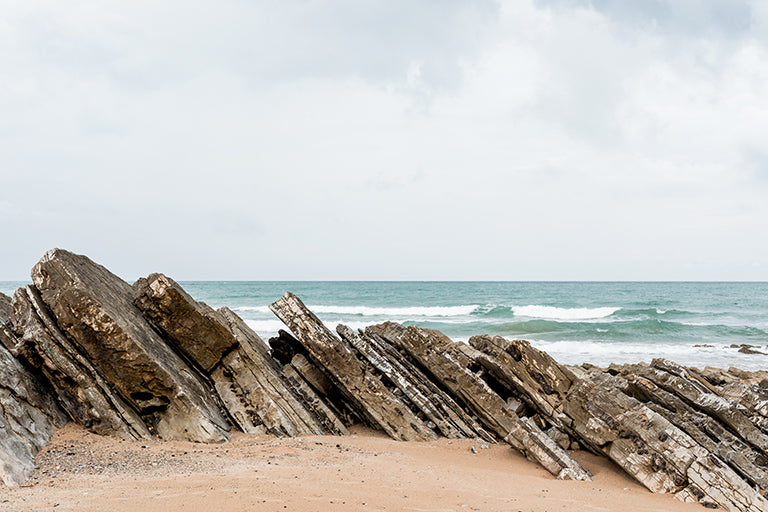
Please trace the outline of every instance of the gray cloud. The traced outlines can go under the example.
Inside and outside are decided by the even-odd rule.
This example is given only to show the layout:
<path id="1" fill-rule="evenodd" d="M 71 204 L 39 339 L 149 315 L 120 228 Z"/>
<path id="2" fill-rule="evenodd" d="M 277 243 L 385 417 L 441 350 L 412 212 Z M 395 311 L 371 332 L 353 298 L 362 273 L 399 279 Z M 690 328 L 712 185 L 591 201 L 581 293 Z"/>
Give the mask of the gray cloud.
<path id="1" fill-rule="evenodd" d="M 752 2 L 748 0 L 645 0 L 640 2 L 631 0 L 535 0 L 538 5 L 550 7 L 569 7 L 592 8 L 624 24 L 643 30 L 650 30 L 660 33 L 678 33 L 695 36 L 719 35 L 731 37 L 740 37 L 746 34 L 753 24 L 754 19 Z"/>
<path id="2" fill-rule="evenodd" d="M 762 149 L 768 126 L 768 45 L 757 29 L 767 16 L 757 3 L 749 5 L 749 28 L 741 30 L 747 4 L 706 3 L 697 14 L 695 3 L 624 3 L 506 2 L 361 2 L 324 0 L 309 2 L 113 2 L 100 5 L 14 2 L 3 12 L 0 95 L 0 279 L 23 278 L 42 252 L 55 245 L 87 253 L 129 279 L 157 270 L 185 279 L 768 279 L 768 244 L 754 236 L 768 228 Z M 710 263 L 689 266 L 705 251 Z M 744 268 L 741 254 L 762 265 Z"/>

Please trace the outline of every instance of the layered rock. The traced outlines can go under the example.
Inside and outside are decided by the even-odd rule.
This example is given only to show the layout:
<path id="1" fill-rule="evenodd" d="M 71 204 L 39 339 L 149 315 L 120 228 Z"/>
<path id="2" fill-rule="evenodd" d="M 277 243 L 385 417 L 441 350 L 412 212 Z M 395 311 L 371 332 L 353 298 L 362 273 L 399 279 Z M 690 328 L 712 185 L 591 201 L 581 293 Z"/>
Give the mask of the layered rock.
<path id="1" fill-rule="evenodd" d="M 50 391 L 41 384 L 38 378 L 20 364 L 5 347 L 0 346 L 0 478 L 7 486 L 17 486 L 25 482 L 34 466 L 33 460 L 38 451 L 49 442 L 55 427 L 61 427 L 66 421 L 66 415 L 59 407 Z"/>
<path id="2" fill-rule="evenodd" d="M 207 442 L 220 442 L 228 439 L 229 426 L 207 384 L 198 373 L 180 358 L 150 325 L 134 304 L 131 286 L 87 257 L 56 249 L 47 253 L 33 269 L 32 278 L 34 285 L 61 331 L 79 353 L 89 361 L 122 399 L 138 414 L 149 430 L 163 438 Z"/>
<path id="3" fill-rule="evenodd" d="M 754 487 L 765 489 L 767 460 L 757 446 L 762 439 L 735 404 L 726 404 L 716 393 L 716 386 L 696 379 L 691 374 L 697 372 L 663 360 L 657 360 L 651 365 L 612 365 L 608 372 L 594 367 L 564 367 L 523 340 L 510 341 L 496 336 L 475 336 L 469 342 L 483 354 L 475 358 L 498 386 L 518 393 L 521 399 L 559 432 L 563 431 L 593 452 L 606 455 L 653 492 L 676 493 L 679 498 L 729 510 L 766 510 L 766 501 Z M 756 403 L 752 410 L 760 409 Z"/>
<path id="4" fill-rule="evenodd" d="M 734 511 L 768 511 L 767 501 L 725 463 L 662 415 L 621 391 L 627 384 L 620 378 L 597 372 L 577 383 L 564 402 L 564 412 L 572 421 L 572 427 L 580 435 L 582 440 L 609 457 L 628 473 L 654 492 L 678 493 L 680 498 L 686 501 L 698 501 L 708 506 Z"/>
<path id="5" fill-rule="evenodd" d="M 486 382 L 469 369 L 475 362 L 469 348 L 464 345 L 454 343 L 442 333 L 413 326 L 406 327 L 389 322 L 376 326 L 369 327 L 365 331 L 379 336 L 405 352 L 460 402 L 475 414 L 484 426 L 524 454 L 530 459 L 539 463 L 554 475 L 562 479 L 591 480 L 590 474 L 528 418 L 521 418 L 507 406 L 506 401 L 491 389 Z"/>
<path id="6" fill-rule="evenodd" d="M 11 298 L 4 294 L 0 292 L 0 324 L 5 324 L 9 320 L 12 309 Z"/>
<path id="7" fill-rule="evenodd" d="M 12 352 L 31 366 L 38 369 L 55 392 L 60 403 L 71 419 L 97 433 L 130 439 L 149 438 L 151 434 L 141 417 L 113 388 L 112 384 L 104 378 L 91 361 L 81 353 L 75 343 L 61 332 L 34 286 L 18 289 L 14 296 L 14 309 L 12 320 L 17 338 Z"/>
<path id="8" fill-rule="evenodd" d="M 15 339 L 11 332 L 10 325 L 10 318 L 12 311 L 12 299 L 4 294 L 0 293 L 0 346 L 4 346 L 7 350 L 11 350 L 16 344 Z"/>
<path id="9" fill-rule="evenodd" d="M 452 438 L 479 437 L 489 442 L 496 441 L 450 397 L 389 344 L 375 334 L 368 332 L 356 333 L 346 326 L 339 325 L 336 332 L 356 349 L 358 353 L 380 372 L 381 376 L 391 382 L 414 407 L 418 412 L 428 420 L 428 425 L 445 437 Z"/>
<path id="10" fill-rule="evenodd" d="M 282 298 L 270 305 L 270 309 L 286 324 L 303 346 L 315 364 L 324 369 L 332 382 L 343 394 L 350 404 L 369 424 L 383 430 L 394 439 L 423 441 L 436 439 L 436 434 L 379 379 L 371 366 L 357 358 L 353 346 L 336 336 L 293 294 L 287 292 Z"/>
<path id="11" fill-rule="evenodd" d="M 307 410 L 280 374 L 274 362 L 268 355 L 264 342 L 236 315 L 228 309 L 214 310 L 204 303 L 195 301 L 173 280 L 161 274 L 153 274 L 145 279 L 138 279 L 133 286 L 135 303 L 172 344 L 205 373 L 209 375 L 225 407 L 240 429 L 247 433 L 270 433 L 275 435 L 322 434 L 331 433 L 324 425 L 337 422 L 330 411 L 325 411 L 314 397 L 303 394 L 316 410 L 324 412 L 322 421 Z M 332 433 L 343 433 L 337 427 Z"/>

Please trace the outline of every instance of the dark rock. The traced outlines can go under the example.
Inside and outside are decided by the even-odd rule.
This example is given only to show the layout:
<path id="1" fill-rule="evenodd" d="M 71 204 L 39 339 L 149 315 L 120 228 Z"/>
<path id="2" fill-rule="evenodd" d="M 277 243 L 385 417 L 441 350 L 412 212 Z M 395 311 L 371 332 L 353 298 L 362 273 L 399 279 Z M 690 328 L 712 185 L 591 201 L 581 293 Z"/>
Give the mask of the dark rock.
<path id="1" fill-rule="evenodd" d="M 212 390 L 197 373 L 178 356 L 154 330 L 134 304 L 131 286 L 101 266 L 82 256 L 57 249 L 48 252 L 32 270 L 32 280 L 60 329 L 127 403 L 135 409 L 151 430 L 163 438 L 204 442 L 219 442 L 227 440 L 229 427 L 216 402 L 211 398 Z"/>
<path id="2" fill-rule="evenodd" d="M 196 365 L 209 374 L 225 407 L 240 429 L 247 433 L 269 433 L 274 435 L 327 434 L 327 430 L 303 405 L 280 374 L 274 362 L 268 355 L 266 346 L 259 336 L 228 308 L 214 310 L 204 303 L 195 301 L 173 280 L 161 274 L 153 274 L 145 279 L 139 279 L 133 286 L 135 303 L 159 330 Z"/>
<path id="3" fill-rule="evenodd" d="M 290 363 L 296 354 L 306 354 L 306 350 L 302 347 L 300 342 L 297 340 L 289 333 L 284 330 L 280 329 L 277 337 L 269 338 L 268 343 L 272 352 L 272 357 L 277 360 L 280 364 L 285 365 Z"/>

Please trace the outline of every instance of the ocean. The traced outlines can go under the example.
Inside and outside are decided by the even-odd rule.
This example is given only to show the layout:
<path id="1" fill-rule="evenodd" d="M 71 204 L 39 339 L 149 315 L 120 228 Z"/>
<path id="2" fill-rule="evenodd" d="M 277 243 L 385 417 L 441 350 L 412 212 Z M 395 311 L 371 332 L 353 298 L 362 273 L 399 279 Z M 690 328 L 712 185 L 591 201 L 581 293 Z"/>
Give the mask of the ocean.
<path id="1" fill-rule="evenodd" d="M 526 339 L 564 364 L 590 363 L 603 366 L 613 363 L 633 363 L 663 357 L 691 366 L 737 367 L 748 370 L 768 370 L 768 297 L 768 283 L 698 282 L 189 282 L 179 283 L 195 298 L 215 307 L 226 306 L 238 313 L 265 341 L 285 326 L 268 310 L 268 305 L 287 291 L 293 292 L 332 329 L 340 322 L 356 329 L 389 320 L 439 330 L 455 340 L 465 340 L 476 334 L 496 334 L 512 339 Z M 22 282 L 0 282 L 0 292 L 11 294 Z M 743 344 L 764 355 L 738 352 Z"/>

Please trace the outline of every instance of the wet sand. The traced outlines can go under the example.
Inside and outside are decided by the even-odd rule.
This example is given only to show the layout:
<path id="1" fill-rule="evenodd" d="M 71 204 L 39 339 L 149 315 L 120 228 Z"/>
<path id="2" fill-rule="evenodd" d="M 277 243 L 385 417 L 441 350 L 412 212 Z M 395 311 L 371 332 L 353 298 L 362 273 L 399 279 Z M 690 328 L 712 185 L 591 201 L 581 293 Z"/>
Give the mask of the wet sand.
<path id="1" fill-rule="evenodd" d="M 425 443 L 400 443 L 368 429 L 354 428 L 352 437 L 311 436 L 279 439 L 269 436 L 234 434 L 230 443 L 218 445 L 155 441 L 124 441 L 92 434 L 72 424 L 59 431 L 37 458 L 38 467 L 28 485 L 14 490 L 0 486 L 0 511 L 196 511 L 229 512 L 250 510 L 265 511 L 501 511 L 702 511 L 700 504 L 683 504 L 669 495 L 654 495 L 626 475 L 610 461 L 584 452 L 573 452 L 576 459 L 594 474 L 594 482 L 561 482 L 504 444 L 486 446 L 473 440 L 442 440 Z"/>

